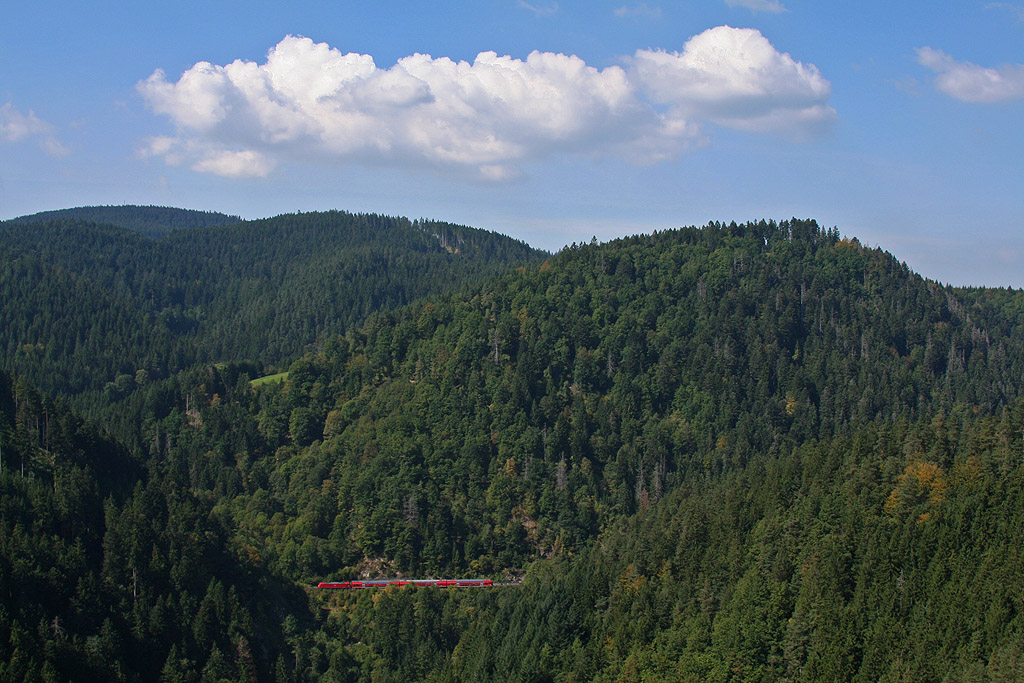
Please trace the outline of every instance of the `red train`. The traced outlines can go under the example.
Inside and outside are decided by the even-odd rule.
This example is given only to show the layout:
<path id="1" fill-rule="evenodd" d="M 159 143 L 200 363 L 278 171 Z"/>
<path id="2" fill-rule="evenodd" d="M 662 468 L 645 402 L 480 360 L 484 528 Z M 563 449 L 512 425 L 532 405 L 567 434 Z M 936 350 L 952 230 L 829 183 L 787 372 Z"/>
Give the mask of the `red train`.
<path id="1" fill-rule="evenodd" d="M 320 582 L 317 587 L 321 589 L 336 589 L 373 588 L 389 586 L 403 586 L 407 585 L 441 587 L 488 587 L 493 586 L 493 581 L 489 579 L 382 579 L 378 580 L 365 580 L 338 582 Z"/>

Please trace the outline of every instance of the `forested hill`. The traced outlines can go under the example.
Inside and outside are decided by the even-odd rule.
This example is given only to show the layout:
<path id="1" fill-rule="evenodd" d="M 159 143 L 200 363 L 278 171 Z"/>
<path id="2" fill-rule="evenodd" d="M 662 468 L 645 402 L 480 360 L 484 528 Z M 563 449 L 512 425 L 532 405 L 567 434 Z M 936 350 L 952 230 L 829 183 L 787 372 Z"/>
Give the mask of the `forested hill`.
<path id="1" fill-rule="evenodd" d="M 18 224 L 73 220 L 113 225 L 141 233 L 151 237 L 158 237 L 174 230 L 188 229 L 230 224 L 239 222 L 242 218 L 215 212 L 153 206 L 119 205 L 121 206 L 100 206 L 80 207 L 42 212 L 12 219 L 6 223 Z"/>
<path id="2" fill-rule="evenodd" d="M 0 525 L 0 679 L 483 681 L 1009 681 L 1024 678 L 1024 514 L 1024 292 L 944 287 L 919 277 L 890 255 L 805 220 L 689 228 L 566 249 L 550 258 L 369 316 L 291 363 L 284 381 L 252 386 L 243 364 L 210 364 L 135 385 L 103 419 L 116 444 L 17 381 L 0 380 Z M 309 588 L 320 580 L 376 576 L 525 576 L 518 588 L 448 591 L 411 587 L 332 595 Z M 409 252 L 453 257 L 473 251 L 469 238 L 410 223 Z M 214 260 L 218 273 L 249 272 L 231 244 Z M 98 463 L 113 462 L 129 481 L 103 478 Z M 321 236 L 325 217 L 293 217 Z M 185 271 L 183 293 L 200 298 L 202 288 Z M 281 258 L 279 279 L 306 283 Z M 274 244 L 274 221 L 254 232 Z"/>
<path id="3" fill-rule="evenodd" d="M 558 548 L 585 546 L 611 518 L 643 509 L 684 482 L 698 482 L 868 423 L 920 418 L 941 411 L 967 410 L 992 415 L 1020 398 L 1024 373 L 1024 338 L 1020 319 L 995 314 L 1007 308 L 967 304 L 957 291 L 923 280 L 893 258 L 806 221 L 686 229 L 565 250 L 549 261 L 440 299 L 373 316 L 365 327 L 292 364 L 287 383 L 251 394 L 234 390 L 231 407 L 222 400 L 234 384 L 218 378 L 216 368 L 181 390 L 204 426 L 197 431 L 173 414 L 138 431 L 136 446 L 171 458 L 188 456 L 154 448 L 158 431 L 205 453 L 223 452 L 223 460 L 207 459 L 195 476 L 220 492 L 239 486 L 265 489 L 279 510 L 295 510 L 301 522 L 288 530 L 254 526 L 245 535 L 288 574 L 312 578 L 380 556 L 404 571 L 474 570 L 488 572 L 519 567 Z M 229 443 L 248 454 L 241 466 Z M 273 476 L 260 461 L 273 454 Z"/>
<path id="4" fill-rule="evenodd" d="M 361 323 L 370 312 L 454 288 L 465 282 L 520 266 L 543 255 L 520 242 L 492 233 L 444 223 L 331 212 L 279 216 L 266 220 L 172 231 L 157 240 L 124 228 L 74 220 L 37 223 L 6 223 L 0 231 L 0 295 L 5 303 L 0 316 L 3 327 L 3 367 L 24 374 L 44 390 L 75 396 L 109 387 L 115 399 L 141 383 L 168 376 L 195 363 L 237 360 L 273 363 L 297 356 L 309 343 Z"/>

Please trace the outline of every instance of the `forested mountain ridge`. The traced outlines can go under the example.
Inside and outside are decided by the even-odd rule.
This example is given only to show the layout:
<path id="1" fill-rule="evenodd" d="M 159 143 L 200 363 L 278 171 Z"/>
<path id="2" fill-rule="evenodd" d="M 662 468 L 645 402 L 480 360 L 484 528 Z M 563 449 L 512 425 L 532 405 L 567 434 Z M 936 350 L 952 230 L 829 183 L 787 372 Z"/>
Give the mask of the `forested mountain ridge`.
<path id="1" fill-rule="evenodd" d="M 62 571 L 92 576 L 46 603 L 0 594 L 12 625 L 0 631 L 1 678 L 165 680 L 583 681 L 1018 680 L 1024 645 L 1021 527 L 1024 341 L 1021 291 L 952 289 L 924 280 L 889 255 L 803 220 L 689 228 L 566 249 L 547 260 L 373 315 L 293 362 L 283 383 L 253 387 L 244 363 L 208 364 L 140 385 L 101 417 L 122 443 L 99 442 L 145 468 L 133 489 L 100 483 L 82 518 L 103 519 L 92 536 L 60 528 L 60 490 L 42 469 L 26 480 L 5 464 L 5 527 L 0 579 L 31 597 Z M 526 574 L 521 588 L 446 593 L 415 588 L 358 594 L 301 593 L 295 586 L 364 574 Z M 35 440 L 37 463 L 48 459 L 38 426 L 60 408 L 28 402 L 21 418 L 0 425 L 0 446 Z"/>
<path id="2" fill-rule="evenodd" d="M 225 225 L 242 221 L 240 217 L 214 212 L 153 206 L 121 205 L 123 206 L 98 206 L 80 207 L 50 211 L 10 219 L 7 223 L 17 224 L 49 222 L 63 220 L 73 220 L 112 225 L 135 231 L 151 237 L 158 237 L 174 230 L 191 229 L 217 225 Z"/>
<path id="3" fill-rule="evenodd" d="M 126 228 L 71 220 L 41 223 L 6 223 L 0 230 L 0 294 L 6 302 L 2 312 L 4 367 L 27 375 L 42 388 L 70 396 L 92 392 L 91 405 L 101 401 L 96 395 L 105 386 L 115 399 L 156 378 L 167 377 L 198 362 L 246 360 L 270 364 L 297 356 L 308 344 L 362 322 L 371 311 L 408 302 L 530 261 L 543 255 L 520 242 L 491 233 L 446 223 L 331 212 L 285 216 L 265 220 L 171 231 L 156 241 Z"/>
<path id="4" fill-rule="evenodd" d="M 365 327 L 292 364 L 287 383 L 235 399 L 251 416 L 220 417 L 229 407 L 210 404 L 217 382 L 203 382 L 205 396 L 191 395 L 205 426 L 184 436 L 209 453 L 230 436 L 220 428 L 251 435 L 243 468 L 225 450 L 221 465 L 211 460 L 197 476 L 216 488 L 269 489 L 276 509 L 297 511 L 296 524 L 280 529 L 255 527 L 245 533 L 266 545 L 263 556 L 286 558 L 287 572 L 310 578 L 381 555 L 408 572 L 466 568 L 487 572 L 516 567 L 561 547 L 579 547 L 597 534 L 609 518 L 643 509 L 683 482 L 704 480 L 817 438 L 827 438 L 863 423 L 918 417 L 964 405 L 988 415 L 1020 397 L 1024 358 L 1020 321 L 1002 320 L 990 332 L 985 310 L 962 304 L 955 291 L 924 280 L 890 257 L 805 221 L 681 230 L 566 250 L 537 267 L 436 300 L 373 316 Z M 274 486 L 259 458 L 275 453 Z M 137 435 L 139 449 L 152 442 L 152 428 Z M 307 488 L 310 480 L 331 482 L 325 490 Z"/>

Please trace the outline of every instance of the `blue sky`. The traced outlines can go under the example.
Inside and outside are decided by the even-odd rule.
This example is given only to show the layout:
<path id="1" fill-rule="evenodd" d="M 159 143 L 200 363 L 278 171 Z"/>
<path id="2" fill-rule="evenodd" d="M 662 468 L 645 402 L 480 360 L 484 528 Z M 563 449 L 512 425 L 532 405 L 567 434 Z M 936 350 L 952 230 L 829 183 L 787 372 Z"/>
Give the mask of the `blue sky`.
<path id="1" fill-rule="evenodd" d="M 688 2 L 496 0 L 469 3 L 299 2 L 127 3 L 15 2 L 0 25 L 0 218 L 80 205 L 151 204 L 221 211 L 249 218 L 331 208 L 446 220 L 504 232 L 543 248 L 716 220 L 806 217 L 894 253 L 922 275 L 956 285 L 1024 286 L 1024 2 L 805 2 L 798 0 L 695 0 Z"/>

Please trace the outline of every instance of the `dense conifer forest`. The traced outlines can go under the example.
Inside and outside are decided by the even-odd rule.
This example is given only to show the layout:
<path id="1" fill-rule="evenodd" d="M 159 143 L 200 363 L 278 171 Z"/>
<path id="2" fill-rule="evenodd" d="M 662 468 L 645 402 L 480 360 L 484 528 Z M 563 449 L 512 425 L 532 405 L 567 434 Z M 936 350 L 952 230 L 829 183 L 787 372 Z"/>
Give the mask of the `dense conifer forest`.
<path id="1" fill-rule="evenodd" d="M 255 222 L 171 231 L 156 241 L 133 230 L 76 221 L 2 226 L 5 374 L 0 377 L 0 680 L 345 681 L 1011 681 L 1024 679 L 1024 292 L 953 288 L 923 279 L 889 254 L 804 220 L 719 224 L 568 247 L 552 257 L 490 234 L 441 223 L 344 214 L 303 214 Z M 332 593 L 312 588 L 320 580 L 451 575 L 495 578 L 519 585 L 490 589 L 390 588 Z M 272 369 L 286 371 L 271 382 L 250 381 Z"/>
<path id="2" fill-rule="evenodd" d="M 169 217 L 174 227 L 195 219 L 195 213 L 141 207 L 102 207 L 56 213 L 59 221 L 9 221 L 0 225 L 0 297 L 4 302 L 0 323 L 6 331 L 0 347 L 4 365 L 26 375 L 39 388 L 75 399 L 75 406 L 86 411 L 124 396 L 151 381 L 169 377 L 200 362 L 253 361 L 265 366 L 289 362 L 315 343 L 361 323 L 369 313 L 450 289 L 466 280 L 518 266 L 543 255 L 520 242 L 475 229 L 443 223 L 334 212 L 292 215 L 251 222 L 213 222 L 207 227 L 167 230 L 157 240 L 139 232 L 141 228 L 89 222 L 76 218 L 94 214 L 134 227 L 138 213 L 150 219 Z"/>
<path id="3" fill-rule="evenodd" d="M 151 237 L 159 237 L 175 230 L 224 225 L 240 222 L 241 218 L 214 212 L 182 209 L 167 207 L 121 205 L 123 206 L 102 206 L 80 207 L 51 211 L 46 211 L 13 219 L 8 222 L 22 224 L 72 220 L 111 225 L 135 231 Z"/>

